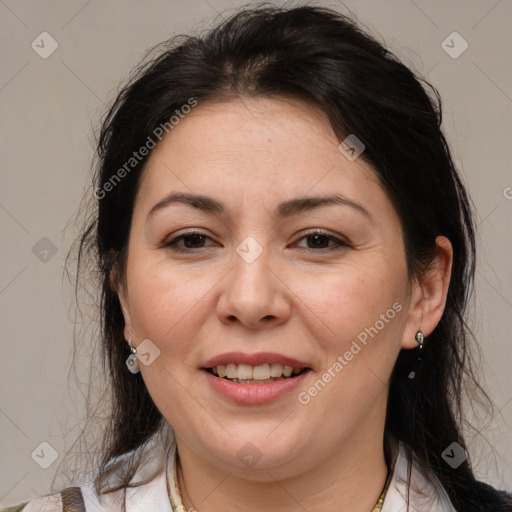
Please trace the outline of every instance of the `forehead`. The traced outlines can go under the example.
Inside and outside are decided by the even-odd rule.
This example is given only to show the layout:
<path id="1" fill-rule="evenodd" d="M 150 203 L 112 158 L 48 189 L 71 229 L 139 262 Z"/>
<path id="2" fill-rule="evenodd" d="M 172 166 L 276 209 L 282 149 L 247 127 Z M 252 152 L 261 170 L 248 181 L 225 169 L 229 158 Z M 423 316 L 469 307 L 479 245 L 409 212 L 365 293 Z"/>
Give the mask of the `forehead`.
<path id="1" fill-rule="evenodd" d="M 148 160 L 141 180 L 139 197 L 144 201 L 153 201 L 172 190 L 208 195 L 222 194 L 227 203 L 241 199 L 241 192 L 247 200 L 276 202 L 292 196 L 338 191 L 370 202 L 377 186 L 380 190 L 379 181 L 371 166 L 360 158 L 354 161 L 347 159 L 338 148 L 340 142 L 333 130 L 325 113 L 319 107 L 285 98 L 239 98 L 225 102 L 199 104 L 176 125 L 153 150 Z"/>

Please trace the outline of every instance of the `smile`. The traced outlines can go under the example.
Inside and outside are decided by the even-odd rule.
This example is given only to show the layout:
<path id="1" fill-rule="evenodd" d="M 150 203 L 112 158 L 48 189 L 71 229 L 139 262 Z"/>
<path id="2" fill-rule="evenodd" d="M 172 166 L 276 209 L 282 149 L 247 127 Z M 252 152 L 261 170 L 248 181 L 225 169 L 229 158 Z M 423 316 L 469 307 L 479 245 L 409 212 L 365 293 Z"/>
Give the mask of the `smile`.
<path id="1" fill-rule="evenodd" d="M 236 383 L 245 384 L 255 384 L 270 383 L 277 380 L 291 378 L 292 376 L 300 375 L 306 368 L 295 367 L 284 365 L 277 363 L 266 363 L 254 366 L 247 364 L 241 364 L 229 363 L 225 365 L 223 364 L 205 370 L 216 376 Z"/>

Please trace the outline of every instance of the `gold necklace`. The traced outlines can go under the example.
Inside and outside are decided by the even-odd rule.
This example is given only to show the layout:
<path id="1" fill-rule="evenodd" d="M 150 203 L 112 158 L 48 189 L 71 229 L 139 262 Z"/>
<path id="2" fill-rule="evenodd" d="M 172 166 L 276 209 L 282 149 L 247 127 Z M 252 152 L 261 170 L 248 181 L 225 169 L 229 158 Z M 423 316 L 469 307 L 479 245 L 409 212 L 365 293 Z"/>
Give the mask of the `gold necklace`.
<path id="1" fill-rule="evenodd" d="M 172 507 L 174 512 L 187 512 L 187 510 L 183 504 L 181 494 L 181 487 L 179 481 L 179 475 L 183 483 L 183 489 L 189 502 L 192 503 L 188 494 L 186 488 L 179 458 L 176 449 L 176 445 L 174 448 L 171 452 L 172 464 L 168 463 L 166 468 L 167 476 L 166 480 L 168 493 Z M 381 512 L 384 502 L 391 480 L 391 473 L 388 468 L 388 474 L 385 484 L 376 504 L 371 512 Z M 192 504 L 192 509 L 197 512 L 197 510 Z"/>
<path id="2" fill-rule="evenodd" d="M 377 501 L 377 502 L 375 506 L 372 510 L 372 512 L 381 512 L 387 492 L 388 489 L 391 481 L 391 473 L 388 468 L 388 473 L 386 481 L 383 489 L 380 496 Z"/>

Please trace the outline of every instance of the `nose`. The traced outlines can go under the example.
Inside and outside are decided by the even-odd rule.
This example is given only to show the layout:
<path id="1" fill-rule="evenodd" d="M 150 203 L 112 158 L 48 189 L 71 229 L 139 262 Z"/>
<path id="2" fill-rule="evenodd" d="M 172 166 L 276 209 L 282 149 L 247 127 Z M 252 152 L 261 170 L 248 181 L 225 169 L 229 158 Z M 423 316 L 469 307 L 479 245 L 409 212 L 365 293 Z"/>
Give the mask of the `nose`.
<path id="1" fill-rule="evenodd" d="M 251 329 L 275 327 L 286 322 L 290 315 L 290 291 L 281 278 L 279 270 L 271 260 L 272 259 L 268 251 L 263 250 L 262 254 L 254 261 L 250 262 L 246 261 L 235 252 L 232 269 L 222 281 L 223 287 L 217 306 L 217 314 L 221 322 L 225 324 L 230 324 L 238 322 Z"/>

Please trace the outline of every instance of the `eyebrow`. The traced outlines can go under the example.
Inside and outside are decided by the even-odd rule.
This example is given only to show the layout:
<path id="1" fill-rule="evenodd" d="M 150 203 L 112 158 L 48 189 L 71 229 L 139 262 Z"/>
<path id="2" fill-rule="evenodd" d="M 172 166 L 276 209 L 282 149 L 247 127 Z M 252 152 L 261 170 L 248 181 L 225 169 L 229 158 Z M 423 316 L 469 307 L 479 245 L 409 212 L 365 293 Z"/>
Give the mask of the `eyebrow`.
<path id="1" fill-rule="evenodd" d="M 334 205 L 348 206 L 356 210 L 371 219 L 369 212 L 360 204 L 347 198 L 340 194 L 332 194 L 325 196 L 306 196 L 288 200 L 279 204 L 276 210 L 276 216 L 281 219 L 295 215 L 299 213 L 323 206 Z M 173 204 L 179 203 L 188 205 L 197 209 L 208 213 L 217 214 L 225 213 L 226 209 L 223 203 L 208 196 L 185 193 L 171 193 L 153 206 L 148 215 L 147 220 L 158 211 Z"/>

